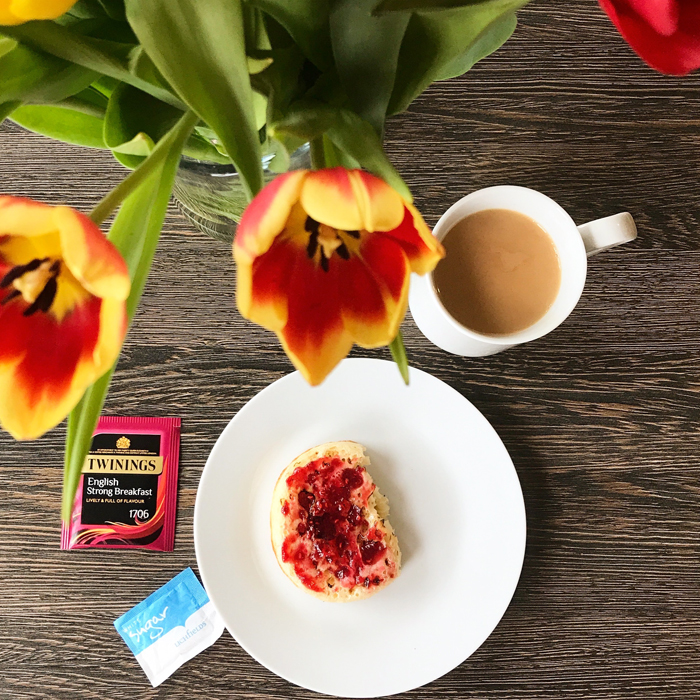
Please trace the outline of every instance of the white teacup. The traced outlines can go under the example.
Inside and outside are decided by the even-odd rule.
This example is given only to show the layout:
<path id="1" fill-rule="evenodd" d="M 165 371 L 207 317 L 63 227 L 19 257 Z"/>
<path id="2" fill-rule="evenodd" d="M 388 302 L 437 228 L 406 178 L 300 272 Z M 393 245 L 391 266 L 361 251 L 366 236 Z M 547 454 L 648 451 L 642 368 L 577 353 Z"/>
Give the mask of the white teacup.
<path id="1" fill-rule="evenodd" d="M 635 222 L 629 213 L 622 213 L 596 220 L 578 227 L 564 209 L 544 194 L 527 188 L 516 186 L 495 186 L 474 192 L 464 197 L 450 207 L 440 219 L 432 233 L 440 241 L 456 223 L 472 213 L 487 209 L 506 209 L 521 213 L 535 220 L 550 236 L 558 253 L 561 267 L 561 282 L 559 291 L 550 308 L 536 323 L 521 331 L 507 335 L 485 335 L 464 327 L 449 314 L 439 299 L 431 275 L 412 276 L 409 303 L 412 315 L 419 328 L 428 339 L 443 350 L 459 355 L 476 357 L 494 354 L 519 344 L 539 338 L 552 331 L 566 319 L 575 307 L 583 291 L 587 268 L 587 257 L 635 239 L 637 234 Z"/>

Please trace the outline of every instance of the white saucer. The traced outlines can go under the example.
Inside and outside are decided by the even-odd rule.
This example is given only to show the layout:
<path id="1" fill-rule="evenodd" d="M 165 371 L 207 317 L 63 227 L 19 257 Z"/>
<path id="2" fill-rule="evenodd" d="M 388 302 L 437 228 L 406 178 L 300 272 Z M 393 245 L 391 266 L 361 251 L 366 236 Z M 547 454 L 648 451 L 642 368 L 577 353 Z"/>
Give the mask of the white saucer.
<path id="1" fill-rule="evenodd" d="M 487 638 L 502 617 L 515 590 L 522 566 L 526 536 L 525 510 L 519 480 L 506 449 L 486 419 L 459 393 L 429 374 L 411 368 L 411 386 L 406 388 L 393 362 L 367 359 L 344 360 L 321 387 L 310 388 L 296 371 L 267 387 L 238 412 L 216 442 L 202 475 L 195 506 L 194 531 L 198 565 L 206 590 L 235 640 L 260 663 L 292 683 L 322 693 L 347 697 L 375 697 L 407 691 L 439 678 L 470 656 Z M 400 578 L 370 599 L 342 604 L 321 602 L 295 587 L 280 570 L 270 544 L 269 517 L 273 487 L 282 469 L 303 450 L 326 441 L 351 439 L 366 445 L 372 464 L 369 471 L 391 505 L 390 518 L 404 555 Z"/>

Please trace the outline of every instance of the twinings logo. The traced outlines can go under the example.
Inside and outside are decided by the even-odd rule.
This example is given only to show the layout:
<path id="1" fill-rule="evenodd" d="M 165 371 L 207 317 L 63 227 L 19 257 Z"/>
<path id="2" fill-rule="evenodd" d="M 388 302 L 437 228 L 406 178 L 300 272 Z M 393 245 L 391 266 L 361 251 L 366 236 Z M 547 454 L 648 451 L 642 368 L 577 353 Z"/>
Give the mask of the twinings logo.
<path id="1" fill-rule="evenodd" d="M 125 473 L 149 475 L 157 475 L 162 473 L 163 467 L 163 456 L 138 456 L 88 455 L 85 460 L 82 470 L 84 474 L 91 473 Z"/>
<path id="2" fill-rule="evenodd" d="M 127 437 L 123 436 L 119 438 L 118 438 L 116 442 L 116 447 L 120 449 L 127 449 L 131 446 L 131 442 Z"/>

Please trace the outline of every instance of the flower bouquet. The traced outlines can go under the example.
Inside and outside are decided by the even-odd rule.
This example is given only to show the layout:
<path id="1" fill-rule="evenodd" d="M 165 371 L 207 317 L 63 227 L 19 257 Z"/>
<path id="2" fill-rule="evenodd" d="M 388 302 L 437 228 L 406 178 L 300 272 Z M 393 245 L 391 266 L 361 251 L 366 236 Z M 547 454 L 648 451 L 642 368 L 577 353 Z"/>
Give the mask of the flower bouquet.
<path id="1" fill-rule="evenodd" d="M 232 250 L 237 266 L 237 304 L 243 316 L 275 332 L 291 360 L 310 383 L 319 384 L 355 343 L 365 347 L 389 346 L 405 378 L 408 366 L 399 328 L 405 314 L 410 274 L 431 272 L 444 253 L 412 203 L 411 193 L 381 148 L 387 118 L 402 111 L 433 82 L 461 75 L 504 43 L 516 28 L 516 14 L 526 0 L 80 0 L 0 0 L 0 116 L 38 133 L 73 144 L 110 151 L 130 172 L 89 214 L 11 196 L 0 197 L 0 424 L 18 439 L 35 439 L 68 416 L 62 517 L 69 517 L 82 466 L 127 330 L 139 302 L 150 269 L 181 157 L 234 166 L 249 204 L 240 222 Z M 668 72 L 684 73 L 700 65 L 700 14 L 692 1 L 601 0 L 601 4 L 636 50 L 653 66 Z M 288 171 L 292 152 L 309 142 L 313 170 Z M 279 176 L 264 187 L 262 157 Z M 99 228 L 113 218 L 106 238 Z"/>

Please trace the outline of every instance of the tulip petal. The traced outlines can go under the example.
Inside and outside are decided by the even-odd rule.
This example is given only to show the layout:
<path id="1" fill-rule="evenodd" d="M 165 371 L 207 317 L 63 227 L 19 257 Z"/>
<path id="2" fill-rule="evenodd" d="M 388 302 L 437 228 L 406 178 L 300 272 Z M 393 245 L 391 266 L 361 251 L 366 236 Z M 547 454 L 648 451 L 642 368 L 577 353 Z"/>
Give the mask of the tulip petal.
<path id="1" fill-rule="evenodd" d="M 421 275 L 433 270 L 439 261 L 445 254 L 442 244 L 434 237 L 417 210 L 411 204 L 406 204 L 403 219 L 398 227 L 390 231 L 384 232 L 380 235 L 393 239 L 401 246 L 408 257 L 411 267 L 411 271 Z"/>
<path id="2" fill-rule="evenodd" d="M 24 21 L 20 19 L 15 15 L 11 13 L 7 4 L 7 0 L 0 0 L 0 25 L 9 26 L 18 24 Z"/>
<path id="3" fill-rule="evenodd" d="M 290 241 L 277 239 L 268 251 L 251 263 L 239 263 L 237 267 L 237 302 L 240 313 L 246 318 L 270 330 L 277 332 L 282 330 L 287 322 L 288 314 L 288 293 L 287 286 L 292 274 L 296 258 L 296 246 Z"/>
<path id="4" fill-rule="evenodd" d="M 630 6 L 633 11 L 639 14 L 642 19 L 656 32 L 664 36 L 670 36 L 677 31 L 680 12 L 678 0 L 628 0 Z"/>
<path id="5" fill-rule="evenodd" d="M 9 7 L 9 15 L 15 17 L 16 21 L 11 23 L 17 23 L 32 20 L 55 19 L 59 17 L 69 10 L 76 2 L 76 0 L 11 0 Z M 0 22 L 2 19 L 2 15 L 0 15 Z"/>
<path id="6" fill-rule="evenodd" d="M 342 300 L 342 317 L 346 329 L 355 342 L 365 347 L 376 347 L 388 344 L 396 335 L 406 312 L 410 269 L 406 254 L 396 242 L 381 236 L 368 236 L 361 249 L 361 258 L 353 257 L 343 263 L 340 295 Z"/>
<path id="7" fill-rule="evenodd" d="M 83 303 L 77 306 L 59 322 L 54 315 L 39 312 L 29 317 L 21 315 L 27 305 L 20 299 L 11 301 L 0 307 L 0 325 L 3 329 L 0 339 L 0 424 L 17 439 L 34 439 L 59 423 L 78 402 L 87 387 L 106 371 L 116 360 L 127 326 L 125 302 L 88 297 Z"/>
<path id="8" fill-rule="evenodd" d="M 368 231 L 388 230 L 399 225 L 403 217 L 403 201 L 399 194 L 382 180 L 368 173 L 338 167 L 310 172 L 302 188 L 300 199 L 302 206 L 313 219 L 337 229 L 346 230 L 359 230 L 364 229 Z"/>
<path id="9" fill-rule="evenodd" d="M 404 217 L 404 201 L 400 195 L 383 180 L 369 173 L 359 170 L 349 171 L 350 178 L 355 196 L 362 213 L 363 221 L 362 229 L 371 232 L 392 230 L 401 224 Z"/>
<path id="10" fill-rule="evenodd" d="M 0 235 L 20 236 L 25 237 L 45 236 L 56 232 L 56 225 L 53 215 L 54 207 L 26 198 L 7 196 L 0 196 Z"/>
<path id="11" fill-rule="evenodd" d="M 128 297 L 130 290 L 130 279 L 126 264 L 112 243 L 103 235 L 98 226 L 83 214 L 67 207 L 55 207 L 54 216 L 60 237 L 63 259 L 76 280 L 89 292 L 97 297 L 124 300 Z"/>
<path id="12" fill-rule="evenodd" d="M 300 203 L 304 210 L 314 219 L 319 222 L 338 229 L 349 230 L 358 230 L 362 228 L 363 220 L 361 211 L 356 200 L 351 182 L 346 169 L 339 167 L 314 171 L 308 174 L 300 193 Z"/>
<path id="13" fill-rule="evenodd" d="M 236 232 L 233 247 L 233 252 L 236 263 L 251 262 L 255 257 L 264 254 L 270 247 L 274 239 L 284 229 L 293 207 L 297 203 L 303 183 L 307 175 L 307 170 L 289 171 L 277 177 L 272 182 L 265 186 L 246 208 Z"/>
<path id="14" fill-rule="evenodd" d="M 111 368 L 118 358 L 128 330 L 128 319 L 125 302 L 111 298 L 102 299 L 100 310 L 100 333 L 97 344 L 93 352 L 92 359 L 91 377 L 87 383 L 86 388 Z"/>
<path id="15" fill-rule="evenodd" d="M 667 0 L 656 0 L 653 6 L 649 4 L 645 7 L 644 14 L 640 12 L 642 3 L 637 2 L 631 3 L 620 0 L 598 0 L 601 6 L 615 25 L 622 36 L 636 53 L 652 68 L 663 73 L 674 75 L 684 75 L 700 67 L 700 5 L 696 2 L 671 3 Z"/>
<path id="16" fill-rule="evenodd" d="M 289 284 L 288 301 L 288 320 L 283 330 L 277 333 L 281 343 L 295 366 L 311 385 L 320 384 L 335 366 L 349 353 L 353 342 L 343 325 L 339 293 L 339 266 L 337 260 L 331 260 L 328 272 L 310 262 L 304 250 L 294 247 L 294 254 L 296 259 Z"/>
<path id="17" fill-rule="evenodd" d="M 59 259 L 62 255 L 60 238 L 57 232 L 29 237 L 13 235 L 0 236 L 0 254 L 5 260 L 13 265 L 24 265 L 35 259 L 50 258 Z M 2 225 L 2 215 L 0 211 L 0 228 Z"/>

